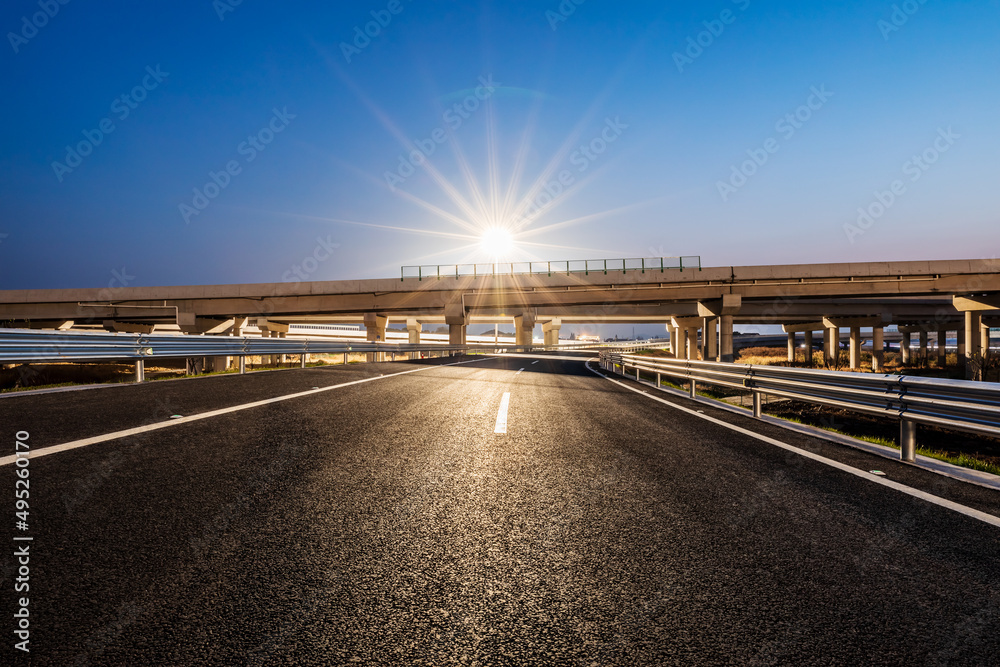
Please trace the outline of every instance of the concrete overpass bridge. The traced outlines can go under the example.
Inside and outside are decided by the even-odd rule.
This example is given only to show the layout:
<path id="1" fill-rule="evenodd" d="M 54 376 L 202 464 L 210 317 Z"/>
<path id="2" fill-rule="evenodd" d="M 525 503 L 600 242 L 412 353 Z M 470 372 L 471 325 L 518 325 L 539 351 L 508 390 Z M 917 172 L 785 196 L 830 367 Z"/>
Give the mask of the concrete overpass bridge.
<path id="1" fill-rule="evenodd" d="M 852 367 L 860 362 L 861 328 L 871 328 L 875 350 L 880 350 L 884 327 L 895 324 L 903 334 L 904 355 L 909 349 L 911 335 L 916 334 L 925 355 L 930 333 L 940 341 L 955 331 L 963 358 L 976 359 L 988 343 L 988 326 L 1000 324 L 1000 259 L 689 268 L 647 268 L 665 263 L 645 261 L 642 269 L 619 259 L 622 269 L 578 271 L 408 277 L 388 279 L 221 285 L 0 291 L 0 317 L 8 326 L 57 329 L 101 328 L 122 332 L 180 331 L 188 334 L 239 335 L 247 325 L 257 325 L 264 336 L 285 336 L 293 323 L 363 323 L 368 341 L 385 340 L 388 322 L 406 322 L 410 342 L 420 342 L 422 323 L 448 324 L 450 344 L 465 344 L 468 325 L 509 321 L 515 328 L 518 345 L 530 345 L 535 324 L 542 324 L 546 344 L 556 344 L 563 323 L 663 323 L 670 333 L 677 356 L 733 361 L 733 324 L 783 325 L 793 355 L 798 333 L 809 346 L 814 332 L 822 332 L 828 358 L 834 355 L 843 328 L 850 331 Z M 878 370 L 879 353 L 872 362 Z"/>

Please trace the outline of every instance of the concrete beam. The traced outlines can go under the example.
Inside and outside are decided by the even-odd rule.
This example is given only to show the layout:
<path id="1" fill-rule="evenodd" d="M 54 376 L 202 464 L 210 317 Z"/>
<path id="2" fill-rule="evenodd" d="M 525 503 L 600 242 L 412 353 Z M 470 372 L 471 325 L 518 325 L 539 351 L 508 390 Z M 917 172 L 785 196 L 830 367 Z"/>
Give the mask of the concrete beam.
<path id="1" fill-rule="evenodd" d="M 859 327 L 868 327 L 883 326 L 891 322 L 892 318 L 889 316 L 884 317 L 880 316 L 869 316 L 867 317 L 850 317 L 846 318 L 836 317 L 832 318 L 824 317 L 822 320 L 824 327 L 848 328 Z"/>
<path id="2" fill-rule="evenodd" d="M 783 324 L 782 326 L 783 332 L 788 333 L 807 332 L 822 331 L 829 327 L 821 321 L 813 322 L 798 324 Z"/>
<path id="3" fill-rule="evenodd" d="M 698 309 L 698 315 L 701 317 L 718 317 L 722 315 L 734 315 L 738 314 L 742 305 L 742 295 L 738 294 L 725 294 L 719 299 L 704 301 L 699 301 L 697 305 Z"/>
<path id="4" fill-rule="evenodd" d="M 1000 294 L 992 294 L 981 296 L 953 296 L 953 305 L 955 309 L 961 312 L 995 310 L 1000 309 Z"/>
<path id="5" fill-rule="evenodd" d="M 103 326 L 106 331 L 118 333 L 129 333 L 150 334 L 155 330 L 155 325 L 149 324 L 140 324 L 125 322 L 120 322 L 113 320 L 103 320 Z"/>
<path id="6" fill-rule="evenodd" d="M 703 324 L 703 318 L 699 317 L 671 317 L 671 323 L 674 327 L 678 327 L 683 329 L 700 328 Z"/>
<path id="7" fill-rule="evenodd" d="M 287 334 L 289 330 L 289 324 L 258 317 L 255 320 L 255 326 L 259 328 L 262 332 L 269 331 L 267 332 L 285 333 Z"/>
<path id="8" fill-rule="evenodd" d="M 177 315 L 177 325 L 182 332 L 188 334 L 215 334 L 223 332 L 227 330 L 233 326 L 233 319 L 222 319 L 199 317 L 192 313 L 183 313 L 179 312 Z"/>

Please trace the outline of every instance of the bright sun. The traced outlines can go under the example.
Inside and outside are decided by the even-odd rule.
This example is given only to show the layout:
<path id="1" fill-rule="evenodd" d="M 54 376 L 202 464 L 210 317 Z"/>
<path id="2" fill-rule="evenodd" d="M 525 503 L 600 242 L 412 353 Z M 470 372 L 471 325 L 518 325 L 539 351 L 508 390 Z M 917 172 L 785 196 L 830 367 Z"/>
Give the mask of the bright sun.
<path id="1" fill-rule="evenodd" d="M 497 227 L 492 227 L 483 232 L 480 241 L 481 249 L 495 261 L 501 261 L 505 259 L 509 259 L 514 250 L 514 241 L 512 236 L 508 229 Z"/>

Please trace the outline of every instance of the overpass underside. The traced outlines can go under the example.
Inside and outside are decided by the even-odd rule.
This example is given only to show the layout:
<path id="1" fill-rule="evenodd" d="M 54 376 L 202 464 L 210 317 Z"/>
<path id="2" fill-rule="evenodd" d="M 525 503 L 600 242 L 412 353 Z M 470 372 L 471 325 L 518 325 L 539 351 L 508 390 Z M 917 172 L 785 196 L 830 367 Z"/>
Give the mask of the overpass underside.
<path id="1" fill-rule="evenodd" d="M 504 322 L 514 325 L 519 345 L 531 345 L 534 326 L 541 324 L 546 345 L 558 344 L 560 327 L 566 323 L 663 323 L 669 333 L 676 356 L 733 361 L 732 326 L 740 324 L 782 325 L 788 336 L 789 359 L 794 358 L 798 333 L 810 350 L 814 333 L 821 333 L 828 362 L 835 356 L 842 328 L 849 331 L 851 367 L 860 365 L 861 328 L 871 328 L 874 370 L 880 370 L 883 328 L 894 324 L 904 334 L 901 348 L 905 359 L 910 354 L 911 336 L 918 336 L 919 354 L 927 355 L 929 341 L 945 341 L 953 331 L 970 378 L 980 374 L 990 326 L 1000 326 L 1000 260 L 952 260 L 944 261 L 829 264 L 638 270 L 558 274 L 476 276 L 229 285 L 0 291 L 0 318 L 7 326 L 65 330 L 102 328 L 110 331 L 141 333 L 164 329 L 204 335 L 242 335 L 246 326 L 255 324 L 263 336 L 284 336 L 292 323 L 363 323 L 368 341 L 384 341 L 388 323 L 406 322 L 410 342 L 419 342 L 423 323 L 448 324 L 450 344 L 464 344 L 468 325 Z"/>

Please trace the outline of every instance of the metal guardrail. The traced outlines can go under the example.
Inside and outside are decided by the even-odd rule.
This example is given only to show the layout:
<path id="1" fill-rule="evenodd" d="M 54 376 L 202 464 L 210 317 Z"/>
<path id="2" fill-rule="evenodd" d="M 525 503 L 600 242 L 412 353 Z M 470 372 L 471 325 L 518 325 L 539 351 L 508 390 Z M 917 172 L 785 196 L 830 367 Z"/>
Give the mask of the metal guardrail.
<path id="1" fill-rule="evenodd" d="M 579 260 L 535 262 L 515 262 L 406 266 L 401 267 L 401 280 L 408 278 L 415 278 L 421 281 L 425 278 L 435 278 L 486 277 L 502 275 L 544 275 L 582 273 L 588 276 L 590 272 L 598 273 L 638 271 L 642 273 L 658 271 L 662 273 L 669 269 L 674 269 L 682 271 L 686 268 L 701 270 L 701 256 L 682 256 L 676 257 Z"/>
<path id="2" fill-rule="evenodd" d="M 642 373 L 655 376 L 657 387 L 665 376 L 688 380 L 690 397 L 695 397 L 698 383 L 752 390 L 754 417 L 761 417 L 761 395 L 766 394 L 899 419 L 900 423 L 901 460 L 915 461 L 917 423 L 1000 437 L 1000 384 L 895 375 L 873 374 L 654 358 L 603 351 L 599 359 L 603 369 L 627 376 L 633 371 L 637 380 L 642 381 Z"/>
<path id="3" fill-rule="evenodd" d="M 562 344 L 556 346 L 495 344 L 459 345 L 340 341 L 327 339 L 301 338 L 242 337 L 219 335 L 186 335 L 48 331 L 9 329 L 0 329 L 0 363 L 25 363 L 115 360 L 135 361 L 136 367 L 136 381 L 144 381 L 144 361 L 157 358 L 238 357 L 240 374 L 244 372 L 246 356 L 300 355 L 303 367 L 308 354 L 369 353 L 374 361 L 414 353 L 447 354 L 584 350 L 613 348 L 622 352 L 664 346 L 664 341 Z"/>

